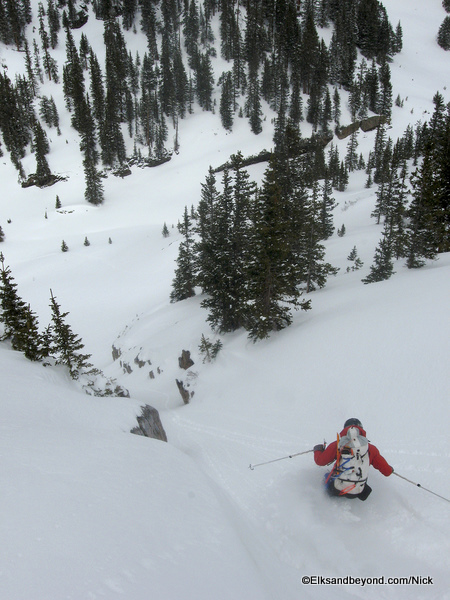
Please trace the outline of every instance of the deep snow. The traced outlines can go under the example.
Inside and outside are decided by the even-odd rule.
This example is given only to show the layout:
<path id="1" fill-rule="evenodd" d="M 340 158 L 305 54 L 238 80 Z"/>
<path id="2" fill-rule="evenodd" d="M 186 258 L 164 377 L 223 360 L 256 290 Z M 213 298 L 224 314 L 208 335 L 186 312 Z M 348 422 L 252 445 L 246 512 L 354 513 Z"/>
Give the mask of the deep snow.
<path id="1" fill-rule="evenodd" d="M 217 166 L 239 149 L 246 155 L 271 147 L 271 115 L 268 109 L 262 135 L 251 135 L 247 121 L 236 118 L 233 134 L 224 134 L 217 117 L 199 111 L 181 124 L 181 152 L 167 164 L 155 169 L 133 169 L 133 177 L 105 180 L 105 205 L 95 208 L 83 202 L 84 182 L 76 135 L 65 115 L 48 159 L 53 171 L 69 175 L 68 181 L 46 189 L 21 189 L 6 156 L 1 163 L 0 223 L 7 237 L 1 247 L 22 296 L 39 316 L 42 327 L 50 320 L 49 289 L 53 290 L 74 331 L 81 336 L 96 366 L 130 390 L 131 399 L 86 396 L 62 368 L 43 368 L 0 344 L 2 393 L 0 428 L 0 598 L 7 600 L 114 599 L 198 600 L 332 598 L 448 598 L 450 535 L 448 503 L 394 476 L 387 479 L 373 469 L 369 478 L 374 491 L 366 503 L 325 498 L 321 486 L 323 471 L 306 455 L 250 470 L 247 466 L 309 449 L 324 439 L 332 442 L 347 417 L 358 416 L 372 441 L 398 473 L 449 498 L 449 337 L 450 255 L 443 255 L 419 271 L 408 271 L 400 260 L 390 281 L 363 286 L 382 229 L 370 218 L 376 190 L 364 188 L 365 174 L 354 174 L 346 193 L 336 195 L 335 226 L 345 223 L 347 235 L 327 240 L 327 260 L 342 270 L 322 290 L 311 294 L 312 311 L 296 314 L 293 326 L 255 345 L 241 332 L 221 337 L 224 347 L 215 363 L 203 364 L 197 349 L 202 333 L 214 340 L 198 297 L 174 305 L 168 302 L 179 238 L 175 225 L 186 205 L 196 204 L 209 165 Z M 404 108 L 394 107 L 391 134 L 394 139 L 409 125 L 430 116 L 435 91 L 448 97 L 449 55 L 437 46 L 434 36 L 445 15 L 439 0 L 384 0 L 392 24 L 401 19 L 405 47 L 391 65 L 394 94 L 404 98 Z M 300 582 L 304 575 L 370 577 L 432 576 L 434 585 L 308 586 Z M 169 444 L 128 434 L 144 402 L 159 409 Z M 23 68 L 21 55 L 2 46 L 0 57 L 12 71 Z M 346 274 L 347 256 L 356 244 L 364 269 Z M 189 405 L 184 407 L 174 382 L 181 378 L 194 394 Z M 191 351 L 195 364 L 187 373 L 177 367 L 182 348 Z M 134 371 L 128 376 L 111 356 L 113 343 Z M 101 23 L 91 19 L 86 27 L 89 40 L 101 39 Z M 359 150 L 366 153 L 373 147 L 374 133 L 359 134 Z M 41 90 L 63 106 L 59 88 L 47 83 Z M 28 172 L 35 170 L 32 154 L 23 163 Z M 160 234 L 165 221 L 172 235 L 166 239 Z M 64 204 L 60 212 L 54 209 L 56 193 Z M 259 180 L 263 166 L 248 169 Z M 152 361 L 140 370 L 134 358 Z M 69 253 L 60 252 L 62 238 L 69 244 Z M 64 36 L 60 37 L 60 60 L 64 60 Z M 347 140 L 338 143 L 343 158 Z"/>

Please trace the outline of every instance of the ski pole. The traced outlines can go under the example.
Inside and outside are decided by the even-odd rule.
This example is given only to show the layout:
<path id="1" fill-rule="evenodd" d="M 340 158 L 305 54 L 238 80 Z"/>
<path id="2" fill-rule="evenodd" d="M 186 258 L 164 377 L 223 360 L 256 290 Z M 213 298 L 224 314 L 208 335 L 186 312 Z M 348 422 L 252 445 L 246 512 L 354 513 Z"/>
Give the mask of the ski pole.
<path id="1" fill-rule="evenodd" d="M 394 471 L 393 474 L 402 479 L 432 494 L 448 502 L 450 502 L 450 500 L 428 489 L 424 487 L 419 483 L 416 483 L 410 480 Z"/>
<path id="2" fill-rule="evenodd" d="M 309 450 L 290 455 L 279 458 L 265 462 L 253 465 L 251 464 L 250 463 L 249 468 L 254 471 L 254 468 L 272 463 L 290 458 L 294 458 L 294 457 L 309 453 L 315 451 L 312 449 Z"/>

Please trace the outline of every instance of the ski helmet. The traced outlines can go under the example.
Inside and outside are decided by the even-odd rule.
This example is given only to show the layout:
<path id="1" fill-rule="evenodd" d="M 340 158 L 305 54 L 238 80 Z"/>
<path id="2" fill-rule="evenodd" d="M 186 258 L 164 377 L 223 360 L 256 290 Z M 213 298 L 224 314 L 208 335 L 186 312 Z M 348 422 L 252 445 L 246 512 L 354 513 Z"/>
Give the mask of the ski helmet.
<path id="1" fill-rule="evenodd" d="M 361 423 L 358 419 L 354 418 L 351 418 L 347 420 L 344 425 L 344 429 L 351 426 L 361 427 L 362 429 L 362 425 Z"/>

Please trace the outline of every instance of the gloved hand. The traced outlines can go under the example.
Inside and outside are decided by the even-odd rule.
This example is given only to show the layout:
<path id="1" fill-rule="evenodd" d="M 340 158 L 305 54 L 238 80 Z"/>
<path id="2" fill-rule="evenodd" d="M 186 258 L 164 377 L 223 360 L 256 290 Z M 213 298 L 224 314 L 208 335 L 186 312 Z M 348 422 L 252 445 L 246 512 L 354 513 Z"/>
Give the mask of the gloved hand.
<path id="1" fill-rule="evenodd" d="M 313 450 L 315 451 L 313 452 L 320 451 L 318 452 L 323 452 L 324 450 L 324 446 L 323 444 L 319 444 L 315 446 L 314 446 Z"/>

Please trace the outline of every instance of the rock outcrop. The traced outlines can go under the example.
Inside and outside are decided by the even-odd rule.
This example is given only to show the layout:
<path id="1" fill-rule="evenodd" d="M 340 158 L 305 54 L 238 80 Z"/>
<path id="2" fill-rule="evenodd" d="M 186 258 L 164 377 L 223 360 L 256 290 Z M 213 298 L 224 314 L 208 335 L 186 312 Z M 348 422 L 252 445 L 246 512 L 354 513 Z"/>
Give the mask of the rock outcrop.
<path id="1" fill-rule="evenodd" d="M 138 427 L 132 428 L 131 433 L 167 442 L 167 437 L 157 410 L 149 405 L 141 407 L 142 412 L 140 416 L 137 417 Z"/>

